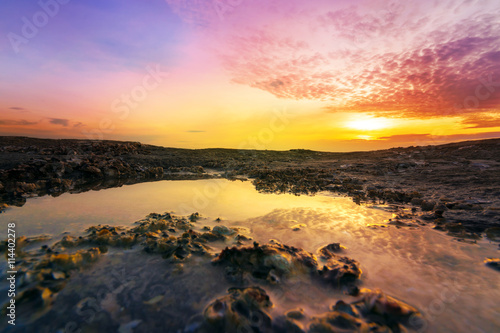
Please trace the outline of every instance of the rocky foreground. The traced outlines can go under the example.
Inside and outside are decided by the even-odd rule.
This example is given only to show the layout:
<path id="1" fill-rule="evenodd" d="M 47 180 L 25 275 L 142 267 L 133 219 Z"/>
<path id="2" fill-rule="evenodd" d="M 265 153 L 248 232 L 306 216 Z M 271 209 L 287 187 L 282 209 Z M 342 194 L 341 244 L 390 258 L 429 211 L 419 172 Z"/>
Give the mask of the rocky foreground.
<path id="1" fill-rule="evenodd" d="M 180 316 L 170 313 L 174 307 L 157 307 L 156 304 L 167 303 L 167 296 L 146 296 L 137 301 L 116 297 L 116 304 L 106 299 L 101 300 L 108 310 L 99 312 L 91 324 L 110 331 L 129 332 L 140 323 L 119 317 L 120 309 L 127 309 L 145 318 L 141 325 L 146 332 L 157 329 L 149 318 L 178 318 L 170 324 L 181 332 L 390 332 L 421 331 L 425 322 L 417 309 L 380 291 L 362 289 L 362 273 L 359 262 L 348 257 L 344 247 L 334 242 L 312 253 L 275 241 L 264 244 L 255 243 L 244 231 L 218 224 L 212 227 L 200 226 L 198 213 L 183 217 L 166 214 L 151 214 L 131 228 L 124 228 L 100 225 L 89 228 L 84 236 L 67 235 L 51 245 L 36 246 L 48 241 L 42 237 L 16 238 L 16 265 L 19 269 L 19 293 L 17 297 L 19 320 L 27 331 L 53 327 L 73 331 L 73 323 L 81 321 L 89 306 L 85 297 L 76 304 L 78 318 L 64 318 L 67 304 L 74 304 L 80 289 L 76 278 L 84 276 L 102 261 L 124 253 L 164 258 L 166 265 L 161 268 L 172 273 L 172 280 L 186 268 L 197 266 L 208 267 L 205 274 L 221 274 L 229 288 L 226 294 L 215 291 L 212 300 L 200 305 L 204 311 L 194 314 L 188 325 Z M 388 222 L 397 228 L 430 224 L 463 242 L 472 243 L 483 236 L 495 241 L 500 241 L 500 139 L 466 142 L 437 146 L 398 148 L 373 152 L 329 153 L 304 150 L 278 151 L 244 151 L 224 149 L 189 150 L 158 147 L 134 142 L 67 140 L 48 140 L 14 137 L 0 137 L 0 207 L 7 210 L 10 205 L 22 206 L 30 196 L 86 191 L 162 179 L 201 179 L 206 178 L 251 179 L 258 191 L 279 193 L 310 194 L 326 191 L 350 196 L 358 204 L 387 204 L 396 216 Z M 328 312 L 310 315 L 301 308 L 285 309 L 276 298 L 279 287 L 297 279 L 344 295 L 334 299 Z M 131 295 L 141 295 L 126 279 L 121 284 L 108 287 L 119 295 L 124 288 L 132 288 Z M 499 259 L 489 258 L 484 263 L 494 269 L 499 269 Z M 8 250 L 8 242 L 0 242 L 0 253 Z M 144 312 L 145 306 L 154 308 L 156 312 Z M 164 285 L 166 275 L 161 275 L 159 285 Z M 279 312 L 273 305 L 280 304 Z"/>
<path id="2" fill-rule="evenodd" d="M 358 262 L 344 255 L 346 249 L 338 243 L 333 243 L 318 249 L 317 254 L 274 241 L 260 245 L 236 228 L 217 225 L 212 228 L 206 226 L 201 229 L 198 212 L 186 217 L 152 213 L 129 228 L 97 225 L 89 228 L 85 236 L 75 237 L 68 235 L 52 245 L 36 248 L 35 244 L 44 239 L 20 237 L 17 241 L 16 254 L 20 294 L 16 297 L 18 320 L 24 331 L 72 331 L 71 312 L 63 311 L 76 301 L 64 290 L 71 285 L 70 278 L 89 270 L 107 253 L 126 250 L 162 256 L 181 278 L 185 267 L 212 263 L 205 269 L 223 273 L 230 287 L 225 295 L 216 298 L 204 307 L 203 312 L 196 315 L 187 323 L 187 318 L 179 318 L 180 322 L 171 321 L 162 325 L 162 332 L 166 327 L 170 331 L 199 333 L 222 332 L 253 332 L 257 333 L 274 332 L 318 333 L 325 332 L 400 332 L 415 331 L 424 327 L 425 323 L 421 314 L 417 309 L 378 290 L 360 289 L 362 272 Z M 100 311 L 97 318 L 87 322 L 87 331 L 132 332 L 131 328 L 140 323 L 142 333 L 155 331 L 155 322 L 171 315 L 165 307 L 144 311 L 167 297 L 160 294 L 152 298 L 133 301 L 126 298 L 118 298 L 116 306 L 105 307 L 106 311 Z M 292 279 L 299 279 L 321 285 L 326 289 L 338 290 L 341 298 L 331 299 L 332 305 L 329 312 L 308 316 L 301 307 L 272 315 L 274 305 L 268 291 L 276 295 L 282 285 Z M 128 316 L 115 314 L 125 309 L 131 312 L 137 320 L 127 323 Z M 111 294 L 121 294 L 130 282 L 111 288 L 116 288 Z M 87 302 L 88 297 L 83 299 L 76 305 L 77 309 Z M 189 297 L 178 291 L 175 297 Z M 6 244 L 2 244 L 0 251 L 6 251 Z M 75 311 L 84 318 L 85 311 Z M 8 312 L 4 305 L 3 316 Z M 86 290 L 91 294 L 99 292 Z"/>
<path id="3" fill-rule="evenodd" d="M 356 203 L 387 203 L 409 205 L 415 210 L 423 213 L 422 218 L 453 234 L 473 239 L 484 232 L 493 238 L 500 237 L 500 139 L 472 141 L 435 146 L 400 148 L 367 152 L 337 153 L 317 152 L 308 150 L 268 151 L 224 149 L 206 149 L 196 150 L 167 148 L 143 144 L 136 142 L 38 139 L 22 137 L 0 137 L 0 211 L 11 205 L 21 206 L 32 195 L 58 195 L 65 192 L 78 192 L 120 186 L 133 183 L 165 179 L 240 178 L 250 178 L 258 191 L 282 193 L 313 194 L 319 191 L 328 191 L 351 196 Z"/>

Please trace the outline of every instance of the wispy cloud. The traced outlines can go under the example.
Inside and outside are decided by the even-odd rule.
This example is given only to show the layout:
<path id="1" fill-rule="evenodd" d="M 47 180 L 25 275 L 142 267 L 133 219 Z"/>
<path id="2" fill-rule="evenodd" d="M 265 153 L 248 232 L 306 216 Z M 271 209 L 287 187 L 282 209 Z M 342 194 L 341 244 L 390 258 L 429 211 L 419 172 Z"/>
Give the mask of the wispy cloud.
<path id="1" fill-rule="evenodd" d="M 49 122 L 54 125 L 59 125 L 64 127 L 68 127 L 70 121 L 68 119 L 56 118 L 49 118 Z"/>
<path id="2" fill-rule="evenodd" d="M 0 125 L 7 126 L 29 126 L 38 124 L 39 123 L 34 121 L 20 120 L 0 120 Z"/>
<path id="3" fill-rule="evenodd" d="M 186 131 L 186 133 L 204 133 L 207 131 L 201 130 L 190 130 Z"/>
<path id="4" fill-rule="evenodd" d="M 500 22 L 493 8 L 500 9 L 494 2 L 488 2 L 480 7 L 466 0 L 449 3 L 432 3 L 428 1 L 389 2 L 381 1 L 360 5 L 356 0 L 352 6 L 316 1 L 317 9 L 304 2 L 274 0 L 275 11 L 256 13 L 249 5 L 234 6 L 228 14 L 231 19 L 215 22 L 206 28 L 206 34 L 212 34 L 211 42 L 233 82 L 262 90 L 284 99 L 324 101 L 329 103 L 328 112 L 348 111 L 377 113 L 394 117 L 427 118 L 473 113 L 500 105 L 500 88 L 482 88 L 483 97 L 476 104 L 464 99 L 469 96 L 474 97 L 483 81 L 493 80 L 494 84 L 500 84 Z M 180 8 L 182 1 L 167 1 Z M 180 15 L 187 15 L 185 11 L 179 10 Z"/>
<path id="5" fill-rule="evenodd" d="M 500 127 L 500 115 L 488 113 L 486 114 L 470 115 L 461 121 L 461 125 L 463 125 L 467 128 L 485 128 Z"/>

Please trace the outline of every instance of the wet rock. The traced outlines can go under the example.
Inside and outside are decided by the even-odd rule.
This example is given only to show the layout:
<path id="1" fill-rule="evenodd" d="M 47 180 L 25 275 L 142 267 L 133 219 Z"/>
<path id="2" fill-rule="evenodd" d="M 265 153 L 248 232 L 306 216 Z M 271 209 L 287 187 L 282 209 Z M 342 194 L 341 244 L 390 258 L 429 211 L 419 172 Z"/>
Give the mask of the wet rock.
<path id="1" fill-rule="evenodd" d="M 91 263 L 97 261 L 101 253 L 98 248 L 92 248 L 87 250 L 80 250 L 73 254 L 50 254 L 37 265 L 34 269 L 40 269 L 49 268 L 56 271 L 67 272 L 78 269 Z"/>
<path id="2" fill-rule="evenodd" d="M 221 252 L 217 258 L 213 261 L 215 265 L 221 265 L 226 267 L 226 273 L 230 279 L 243 280 L 246 273 L 254 278 L 265 280 L 271 283 L 280 283 L 280 281 L 294 275 L 305 274 L 317 278 L 321 281 L 335 287 L 339 287 L 355 283 L 362 273 L 356 261 L 346 257 L 340 257 L 330 252 L 322 268 L 319 268 L 317 260 L 315 256 L 301 249 L 285 245 L 275 242 L 271 244 L 261 245 L 255 242 L 253 247 L 227 248 Z"/>
<path id="3" fill-rule="evenodd" d="M 496 240 L 500 240 L 500 227 L 492 227 L 485 230 L 486 235 L 488 238 L 488 239 L 496 241 Z"/>
<path id="4" fill-rule="evenodd" d="M 102 176 L 102 170 L 94 166 L 89 166 L 91 165 L 87 166 L 86 166 L 81 169 L 83 171 L 88 175 L 92 177 L 99 178 Z"/>
<path id="5" fill-rule="evenodd" d="M 228 290 L 229 295 L 221 297 L 212 302 L 204 311 L 204 322 L 197 332 L 247 332 L 262 333 L 271 331 L 272 323 L 272 318 L 267 312 L 272 306 L 271 300 L 265 291 L 259 287 L 250 287 L 248 288 L 232 288 Z"/>
<path id="6" fill-rule="evenodd" d="M 465 231 L 465 229 L 462 224 L 458 223 L 448 223 L 443 227 L 451 234 L 459 234 Z"/>
<path id="7" fill-rule="evenodd" d="M 455 210 L 464 210 L 471 211 L 478 210 L 482 210 L 482 207 L 479 205 L 472 204 L 468 203 L 460 203 L 453 206 L 454 211 Z"/>
<path id="8" fill-rule="evenodd" d="M 353 284 L 358 280 L 362 273 L 361 269 L 359 267 L 359 263 L 356 261 L 347 257 L 342 257 L 336 256 L 328 260 L 323 267 L 323 269 L 319 270 L 319 275 L 323 281 L 332 286 L 339 288 L 344 285 L 349 285 Z"/>
<path id="9" fill-rule="evenodd" d="M 49 310 L 55 298 L 54 293 L 47 288 L 37 286 L 25 290 L 18 294 L 16 298 L 16 316 L 18 320 L 21 318 L 27 323 L 34 321 L 42 315 Z M 7 312 L 6 305 L 2 311 L 5 315 Z"/>
<path id="10" fill-rule="evenodd" d="M 442 218 L 444 213 L 447 209 L 447 208 L 444 204 L 440 204 L 435 207 L 434 213 L 437 218 Z"/>
<path id="11" fill-rule="evenodd" d="M 192 230 L 190 230 L 178 237 L 174 236 L 153 238 L 147 240 L 144 250 L 148 253 L 155 253 L 162 254 L 164 258 L 172 258 L 176 261 L 183 261 L 187 259 L 192 255 L 205 256 L 209 257 L 209 251 L 212 249 L 203 243 L 207 242 L 205 237 L 201 234 Z"/>
<path id="12" fill-rule="evenodd" d="M 497 270 L 500 271 L 500 259 L 498 258 L 487 258 L 484 262 L 487 266 Z"/>
<path id="13" fill-rule="evenodd" d="M 214 260 L 214 264 L 230 267 L 232 273 L 242 274 L 248 273 L 255 278 L 276 282 L 276 280 L 285 278 L 293 274 L 304 273 L 315 273 L 317 270 L 317 262 L 315 257 L 306 251 L 279 243 L 262 245 L 262 246 L 255 242 L 253 247 L 227 248 L 220 253 L 218 257 Z"/>
<path id="14" fill-rule="evenodd" d="M 162 178 L 164 173 L 164 171 L 162 167 L 152 167 L 147 170 L 145 174 L 146 174 L 146 177 L 151 178 Z"/>
<path id="15" fill-rule="evenodd" d="M 1 213 L 9 208 L 9 205 L 8 205 L 4 203 L 0 203 L 0 213 Z"/>
<path id="16" fill-rule="evenodd" d="M 199 218 L 200 220 L 200 216 L 198 212 L 191 214 L 189 218 L 189 220 L 192 222 L 196 222 Z"/>
<path id="17" fill-rule="evenodd" d="M 340 245 L 340 243 L 333 243 L 319 249 L 318 252 L 322 258 L 326 259 L 330 259 L 335 257 L 335 254 L 341 252 L 346 249 L 344 246 Z"/>
<path id="18" fill-rule="evenodd" d="M 236 236 L 236 240 L 241 242 L 242 241 L 248 241 L 252 240 L 252 238 L 241 234 L 239 234 Z"/>
<path id="19" fill-rule="evenodd" d="M 273 328 L 274 328 L 273 332 L 280 333 L 304 333 L 306 332 L 304 323 L 302 321 L 304 320 L 295 319 L 285 316 L 280 316 L 274 320 L 273 324 Z"/>
<path id="20" fill-rule="evenodd" d="M 421 202 L 420 206 L 423 212 L 424 211 L 431 211 L 433 210 L 435 206 L 435 202 L 429 201 L 425 201 Z"/>
<path id="21" fill-rule="evenodd" d="M 346 313 L 336 312 L 331 312 L 318 316 L 314 317 L 309 325 L 309 333 L 330 333 L 343 332 L 368 332 L 373 330 L 377 326 L 374 324 L 369 324 L 365 322 L 361 319 L 354 317 Z"/>
<path id="22" fill-rule="evenodd" d="M 232 235 L 236 233 L 236 231 L 225 226 L 222 226 L 218 225 L 214 227 L 213 226 L 212 233 L 219 236 L 228 236 Z"/>
<path id="23" fill-rule="evenodd" d="M 298 224 L 294 225 L 291 227 L 293 231 L 300 231 L 302 229 L 308 227 L 304 224 Z"/>
<path id="24" fill-rule="evenodd" d="M 304 318 L 305 317 L 304 310 L 301 308 L 296 309 L 290 310 L 285 313 L 285 316 L 292 319 L 296 319 L 299 320 Z"/>
<path id="25" fill-rule="evenodd" d="M 358 309 L 362 316 L 370 321 L 372 320 L 387 326 L 391 328 L 396 327 L 400 324 L 416 329 L 423 323 L 423 319 L 419 311 L 415 308 L 405 303 L 385 294 L 379 290 L 374 291 L 366 289 L 362 289 L 360 292 L 361 297 L 362 298 L 352 304 Z"/>
<path id="26" fill-rule="evenodd" d="M 67 247 L 69 248 L 77 246 L 81 244 L 82 239 L 80 238 L 73 237 L 69 235 L 65 235 L 67 236 L 64 236 L 60 243 L 63 247 Z"/>
<path id="27" fill-rule="evenodd" d="M 361 317 L 361 315 L 359 311 L 354 305 L 350 304 L 347 303 L 341 300 L 340 300 L 332 307 L 332 311 L 335 311 L 349 314 L 350 315 L 357 318 Z M 357 293 L 359 294 L 359 289 Z"/>
<path id="28" fill-rule="evenodd" d="M 424 199 L 418 198 L 414 198 L 411 200 L 411 204 L 416 206 L 420 206 L 422 204 L 423 200 Z"/>
<path id="29" fill-rule="evenodd" d="M 200 237 L 205 240 L 209 242 L 211 242 L 224 240 L 227 238 L 223 235 L 219 234 L 215 234 L 211 232 L 204 232 Z"/>

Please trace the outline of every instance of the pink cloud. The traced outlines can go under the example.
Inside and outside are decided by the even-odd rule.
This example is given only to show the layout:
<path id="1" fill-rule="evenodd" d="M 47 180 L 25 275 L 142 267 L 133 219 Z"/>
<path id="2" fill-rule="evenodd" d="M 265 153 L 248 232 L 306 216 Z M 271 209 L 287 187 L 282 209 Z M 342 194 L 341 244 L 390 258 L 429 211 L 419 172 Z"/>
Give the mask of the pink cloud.
<path id="1" fill-rule="evenodd" d="M 468 0 L 450 4 L 425 1 L 392 2 L 380 1 L 333 2 L 329 1 L 242 1 L 224 11 L 222 17 L 210 1 L 181 1 L 167 0 L 182 17 L 202 17 L 207 48 L 215 54 L 233 82 L 265 91 L 280 98 L 324 101 L 330 104 L 327 112 L 346 111 L 360 111 L 385 114 L 390 116 L 426 118 L 479 112 L 485 109 L 497 108 L 500 104 L 500 87 L 494 86 L 500 79 L 500 23 L 494 9 L 500 10 L 500 4 L 489 3 L 479 7 Z M 480 87 L 484 81 L 493 81 L 493 85 Z"/>

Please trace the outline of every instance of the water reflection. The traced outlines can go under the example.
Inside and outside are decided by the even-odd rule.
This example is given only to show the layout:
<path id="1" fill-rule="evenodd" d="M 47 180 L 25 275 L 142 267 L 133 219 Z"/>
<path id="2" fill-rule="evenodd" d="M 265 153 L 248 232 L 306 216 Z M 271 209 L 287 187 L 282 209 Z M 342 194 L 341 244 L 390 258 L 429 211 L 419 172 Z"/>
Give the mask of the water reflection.
<path id="1" fill-rule="evenodd" d="M 250 182 L 230 181 L 223 179 L 213 179 L 209 180 L 183 181 L 161 181 L 131 185 L 99 191 L 93 191 L 76 194 L 65 193 L 57 197 L 44 196 L 31 199 L 22 207 L 13 207 L 0 215 L 0 223 L 17 222 L 17 232 L 21 235 L 30 236 L 46 233 L 56 236 L 64 232 L 81 232 L 89 226 L 98 224 L 121 225 L 128 225 L 152 212 L 173 211 L 180 215 L 186 215 L 197 211 L 208 217 L 235 221 L 264 215 L 277 208 L 286 209 L 299 207 L 318 208 L 329 208 L 343 210 L 347 207 L 356 209 L 356 205 L 347 198 L 338 198 L 323 196 L 296 196 L 289 194 L 265 194 L 257 192 Z M 6 230 L 0 230 L 0 236 L 5 238 Z M 358 213 L 359 218 L 363 215 Z M 383 213 L 379 215 L 385 217 Z"/>
<path id="2" fill-rule="evenodd" d="M 493 332 L 500 328 L 499 304 L 500 294 L 500 277 L 497 272 L 484 266 L 482 259 L 497 255 L 497 245 L 481 240 L 474 245 L 457 242 L 441 233 L 427 227 L 413 228 L 370 228 L 366 225 L 384 224 L 393 214 L 382 209 L 372 209 L 354 204 L 350 199 L 330 196 L 323 194 L 314 197 L 257 193 L 250 182 L 220 180 L 200 180 L 196 181 L 164 181 L 138 184 L 100 191 L 30 199 L 22 208 L 12 208 L 0 215 L 1 224 L 16 220 L 18 235 L 52 234 L 56 240 L 65 232 L 78 235 L 91 225 L 102 224 L 131 226 L 133 222 L 152 212 L 174 211 L 183 215 L 198 211 L 205 217 L 196 224 L 199 231 L 205 226 L 223 225 L 240 227 L 258 242 L 265 243 L 272 239 L 313 252 L 322 246 L 332 243 L 340 243 L 347 247 L 346 255 L 360 262 L 364 273 L 363 286 L 370 288 L 380 288 L 389 294 L 408 301 L 423 311 L 431 332 L 447 331 L 464 332 L 478 331 Z M 89 305 L 80 303 L 87 298 L 95 298 L 103 312 L 91 323 L 97 328 L 111 320 L 128 323 L 139 317 L 143 320 L 154 315 L 151 325 L 162 325 L 164 318 L 171 318 L 171 327 L 179 327 L 202 310 L 211 299 L 224 293 L 230 285 L 224 278 L 223 272 L 212 269 L 209 263 L 201 262 L 197 265 L 185 266 L 181 274 L 163 259 L 129 251 L 111 251 L 94 268 L 73 278 L 58 298 L 52 320 L 60 315 L 59 324 L 63 326 L 72 319 L 84 321 L 75 309 Z M 299 306 L 312 314 L 326 311 L 341 295 L 335 291 L 312 285 L 310 281 L 298 277 L 268 291 L 275 302 L 275 313 Z M 116 279 L 109 276 L 110 271 L 129 272 Z M 135 312 L 123 312 L 118 304 L 129 304 Z M 0 237 L 5 238 L 6 230 L 0 230 Z M 66 309 L 73 309 L 69 318 Z"/>

